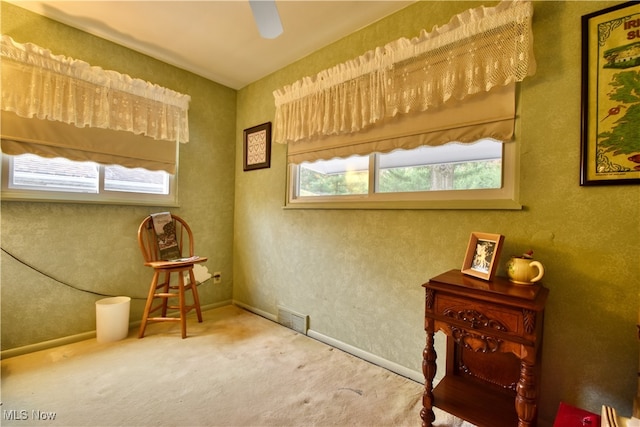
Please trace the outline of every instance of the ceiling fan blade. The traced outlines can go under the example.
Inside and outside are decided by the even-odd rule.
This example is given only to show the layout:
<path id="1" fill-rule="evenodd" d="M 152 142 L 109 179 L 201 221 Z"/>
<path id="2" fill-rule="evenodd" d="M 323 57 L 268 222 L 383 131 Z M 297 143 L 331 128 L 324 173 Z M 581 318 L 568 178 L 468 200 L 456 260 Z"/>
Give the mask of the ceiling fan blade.
<path id="1" fill-rule="evenodd" d="M 256 24 L 260 33 L 263 38 L 272 39 L 276 38 L 283 33 L 283 29 L 279 14 L 274 0 L 249 0 Z"/>

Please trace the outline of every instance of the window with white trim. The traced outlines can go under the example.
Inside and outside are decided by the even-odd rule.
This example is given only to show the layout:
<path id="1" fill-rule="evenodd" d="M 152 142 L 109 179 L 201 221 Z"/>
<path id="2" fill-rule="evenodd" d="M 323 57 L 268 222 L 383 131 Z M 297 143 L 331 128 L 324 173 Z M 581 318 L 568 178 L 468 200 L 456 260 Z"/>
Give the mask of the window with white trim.
<path id="1" fill-rule="evenodd" d="M 411 207 L 416 208 L 519 208 L 515 192 L 515 142 L 504 143 L 488 139 L 483 139 L 471 144 L 450 143 L 438 146 L 422 146 L 418 148 L 324 160 L 290 165 L 289 185 L 287 205 L 291 207 L 364 208 L 370 207 L 377 208 Z"/>
<path id="2" fill-rule="evenodd" d="M 31 154 L 14 155 L 2 155 L 2 200 L 60 201 L 163 206 L 177 206 L 176 176 L 163 170 L 153 171 L 142 168 L 129 168 L 117 165 L 102 165 L 95 162 L 86 162 L 74 161 L 63 158 L 46 158 Z"/>
<path id="3" fill-rule="evenodd" d="M 19 43 L 4 34 L 0 40 L 2 100 L 0 115 L 0 140 L 2 152 L 2 200 L 32 200 L 140 204 L 162 206 L 175 206 L 177 201 L 178 144 L 189 142 L 188 111 L 190 96 L 114 71 L 104 70 L 80 60 L 63 56 L 31 43 Z"/>

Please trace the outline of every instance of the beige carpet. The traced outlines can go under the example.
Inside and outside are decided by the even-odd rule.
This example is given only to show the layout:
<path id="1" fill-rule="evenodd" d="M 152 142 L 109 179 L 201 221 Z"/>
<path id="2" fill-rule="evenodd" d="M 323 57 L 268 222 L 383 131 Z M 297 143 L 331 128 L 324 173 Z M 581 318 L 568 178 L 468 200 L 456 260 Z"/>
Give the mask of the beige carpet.
<path id="1" fill-rule="evenodd" d="M 362 426 L 420 426 L 422 385 L 234 306 L 205 311 L 202 325 L 190 318 L 187 339 L 180 339 L 178 323 L 149 324 L 146 338 L 139 340 L 134 330 L 122 341 L 100 344 L 94 339 L 12 358 L 2 361 L 2 426 Z M 471 426 L 438 410 L 436 426 Z"/>

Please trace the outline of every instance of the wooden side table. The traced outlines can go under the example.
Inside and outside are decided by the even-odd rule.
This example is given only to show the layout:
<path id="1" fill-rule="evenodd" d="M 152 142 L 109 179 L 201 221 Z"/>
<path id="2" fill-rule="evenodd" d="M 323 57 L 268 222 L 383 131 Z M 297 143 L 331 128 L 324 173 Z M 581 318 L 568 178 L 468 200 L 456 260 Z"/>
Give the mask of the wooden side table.
<path id="1" fill-rule="evenodd" d="M 423 396 L 423 408 L 420 413 L 423 427 L 431 427 L 435 417 L 433 410 L 434 406 L 479 426 L 492 427 L 506 426 L 531 427 L 536 425 L 539 375 L 540 351 L 542 337 L 544 308 L 549 290 L 541 285 L 516 285 L 501 277 L 486 281 L 465 275 L 458 270 L 452 270 L 433 278 L 423 285 L 425 289 L 425 320 L 426 344 L 423 354 L 423 371 L 425 378 L 425 390 Z M 436 353 L 434 347 L 434 333 L 441 330 L 447 335 L 446 374 L 434 390 L 433 383 L 436 372 Z"/>

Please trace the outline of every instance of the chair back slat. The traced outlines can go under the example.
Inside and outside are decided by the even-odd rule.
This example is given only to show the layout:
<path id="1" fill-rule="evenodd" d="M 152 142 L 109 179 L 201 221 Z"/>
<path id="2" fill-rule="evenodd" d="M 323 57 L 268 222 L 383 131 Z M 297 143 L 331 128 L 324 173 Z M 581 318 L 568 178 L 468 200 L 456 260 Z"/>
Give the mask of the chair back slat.
<path id="1" fill-rule="evenodd" d="M 138 231 L 138 243 L 145 262 L 160 261 L 160 251 L 156 233 L 153 226 L 152 217 L 148 215 L 140 225 Z M 177 241 L 181 257 L 194 256 L 194 244 L 192 231 L 186 222 L 178 216 L 172 214 L 172 219 L 174 223 Z"/>

